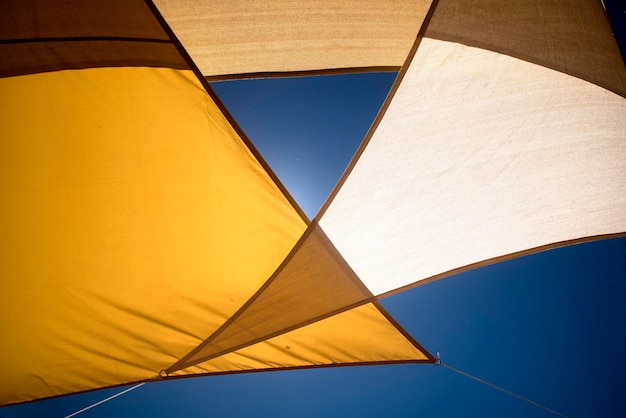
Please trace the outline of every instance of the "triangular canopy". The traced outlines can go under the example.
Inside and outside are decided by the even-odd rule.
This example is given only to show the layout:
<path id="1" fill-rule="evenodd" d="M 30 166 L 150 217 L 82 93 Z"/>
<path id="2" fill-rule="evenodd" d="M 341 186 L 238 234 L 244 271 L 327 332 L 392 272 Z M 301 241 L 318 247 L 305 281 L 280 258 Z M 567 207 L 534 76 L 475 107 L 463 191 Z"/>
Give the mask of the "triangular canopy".
<path id="1" fill-rule="evenodd" d="M 268 369 L 382 362 L 433 362 L 433 358 L 375 302 L 378 296 L 471 267 L 558 245 L 626 233 L 626 71 L 599 3 L 581 0 L 565 5 L 542 1 L 503 6 L 469 1 L 410 2 L 272 3 L 249 7 L 237 2 L 110 1 L 4 2 L 0 15 L 0 50 L 5 58 L 0 64 L 0 109 L 5 140 L 0 144 L 0 186 L 3 190 L 1 267 L 5 283 L 0 313 L 3 336 L 1 405 L 162 377 Z M 389 100 L 343 179 L 318 217 L 310 224 L 206 84 L 205 76 L 225 78 L 257 73 L 398 67 L 404 64 Z"/>

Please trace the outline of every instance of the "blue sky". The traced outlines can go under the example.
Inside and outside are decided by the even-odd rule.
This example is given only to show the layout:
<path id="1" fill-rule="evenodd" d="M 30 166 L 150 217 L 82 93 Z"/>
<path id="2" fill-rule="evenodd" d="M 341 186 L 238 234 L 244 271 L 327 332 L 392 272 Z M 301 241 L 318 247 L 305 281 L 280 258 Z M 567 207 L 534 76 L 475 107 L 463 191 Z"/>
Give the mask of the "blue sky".
<path id="1" fill-rule="evenodd" d="M 390 313 L 430 352 L 441 351 L 445 363 L 552 408 L 571 417 L 626 417 L 626 361 L 622 355 L 626 350 L 626 237 L 566 247 L 507 261 L 436 281 L 381 300 Z M 445 369 L 431 365 L 392 365 L 285 371 L 197 378 L 149 384 L 82 414 L 81 417 L 187 416 L 202 417 L 245 417 L 249 416 L 310 417 L 549 417 L 554 415 Z M 334 186 L 376 114 L 396 74 L 384 73 L 305 78 L 226 82 L 213 87 L 307 214 L 312 218 Z M 0 409 L 1 418 L 51 416 L 64 416 L 121 390 L 117 388 L 9 407 Z"/>
<path id="2" fill-rule="evenodd" d="M 332 190 L 351 159 L 383 102 L 396 76 L 395 72 L 384 73 L 343 75 L 282 79 L 244 80 L 214 83 L 213 88 L 288 190 L 310 219 L 314 217 Z"/>

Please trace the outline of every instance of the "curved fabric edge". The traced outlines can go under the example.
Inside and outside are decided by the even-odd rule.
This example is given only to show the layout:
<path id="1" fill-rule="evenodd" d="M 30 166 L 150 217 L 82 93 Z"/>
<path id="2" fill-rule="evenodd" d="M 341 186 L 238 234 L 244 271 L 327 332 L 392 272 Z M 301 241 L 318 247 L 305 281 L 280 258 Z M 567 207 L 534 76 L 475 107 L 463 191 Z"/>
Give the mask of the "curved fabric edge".
<path id="1" fill-rule="evenodd" d="M 204 76 L 209 83 L 225 81 L 274 78 L 291 78 L 349 74 L 371 73 L 388 72 L 398 72 L 402 66 L 373 66 L 371 67 L 351 67 L 327 69 L 274 72 L 241 73 L 237 74 L 229 74 L 210 76 Z"/>
<path id="2" fill-rule="evenodd" d="M 552 243 L 537 247 L 528 249 L 521 251 L 500 256 L 467 265 L 431 276 L 419 281 L 382 293 L 377 296 L 379 300 L 432 282 L 438 280 L 447 278 L 452 276 L 483 267 L 510 260 L 535 254 L 540 252 L 552 250 L 569 246 L 582 244 L 596 241 L 614 239 L 626 237 L 626 231 L 609 234 L 585 237 L 559 242 Z"/>

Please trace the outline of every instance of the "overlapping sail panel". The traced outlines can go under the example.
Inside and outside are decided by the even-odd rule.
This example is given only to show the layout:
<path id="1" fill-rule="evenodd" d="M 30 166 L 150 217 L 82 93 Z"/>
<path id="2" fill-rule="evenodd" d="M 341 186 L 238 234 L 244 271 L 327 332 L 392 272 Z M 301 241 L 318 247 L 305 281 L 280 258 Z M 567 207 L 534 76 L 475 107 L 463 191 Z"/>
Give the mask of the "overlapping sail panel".
<path id="1" fill-rule="evenodd" d="M 340 69 L 364 67 L 400 67 L 404 62 L 415 40 L 416 35 L 433 0 L 371 1 L 350 0 L 346 1 L 321 0 L 309 1 L 276 0 L 259 2 L 245 2 L 225 0 L 216 1 L 210 0 L 157 0 L 155 3 L 205 76 L 216 76 L 253 73 Z"/>
<path id="2" fill-rule="evenodd" d="M 474 2 L 440 1 L 395 96 L 351 173 L 320 220 L 321 227 L 369 289 L 376 295 L 498 258 L 570 242 L 626 232 L 626 101 L 623 96 L 626 71 L 599 2 L 524 2 L 473 8 Z"/>
<path id="3" fill-rule="evenodd" d="M 264 340 L 329 316 L 335 313 L 344 311 L 349 307 L 358 306 L 373 299 L 372 295 L 346 264 L 342 257 L 335 250 L 319 228 L 313 228 L 299 243 L 263 287 L 236 313 L 191 353 L 166 371 L 177 370 Z"/>
<path id="4" fill-rule="evenodd" d="M 432 357 L 413 340 L 397 331 L 397 327 L 383 312 L 381 307 L 373 302 L 266 340 L 256 344 L 213 359 L 181 371 L 183 373 L 227 373 L 240 371 L 321 366 L 405 362 L 432 363 Z M 384 342 L 384 344 L 373 343 L 374 338 Z"/>

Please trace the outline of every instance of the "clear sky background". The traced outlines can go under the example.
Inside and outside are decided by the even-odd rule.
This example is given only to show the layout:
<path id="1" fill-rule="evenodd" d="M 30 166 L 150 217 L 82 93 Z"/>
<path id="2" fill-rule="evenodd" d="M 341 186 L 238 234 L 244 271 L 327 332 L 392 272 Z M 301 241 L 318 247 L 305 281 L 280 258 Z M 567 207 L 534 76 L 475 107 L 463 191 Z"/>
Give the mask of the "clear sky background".
<path id="1" fill-rule="evenodd" d="M 626 417 L 626 237 L 556 249 L 492 265 L 426 284 L 382 300 L 384 307 L 431 353 L 440 352 L 445 363 L 572 417 Z M 555 415 L 439 366 L 413 365 L 367 366 L 242 374 L 153 382 L 86 412 L 79 417 L 248 417 L 253 416 L 292 417 L 512 417 L 554 417 Z M 395 73 L 384 73 L 303 78 L 226 82 L 213 85 L 216 91 L 308 216 L 312 218 L 331 191 L 369 127 L 395 77 Z M 0 418 L 62 417 L 122 390 L 117 388 L 1 408 Z"/>

